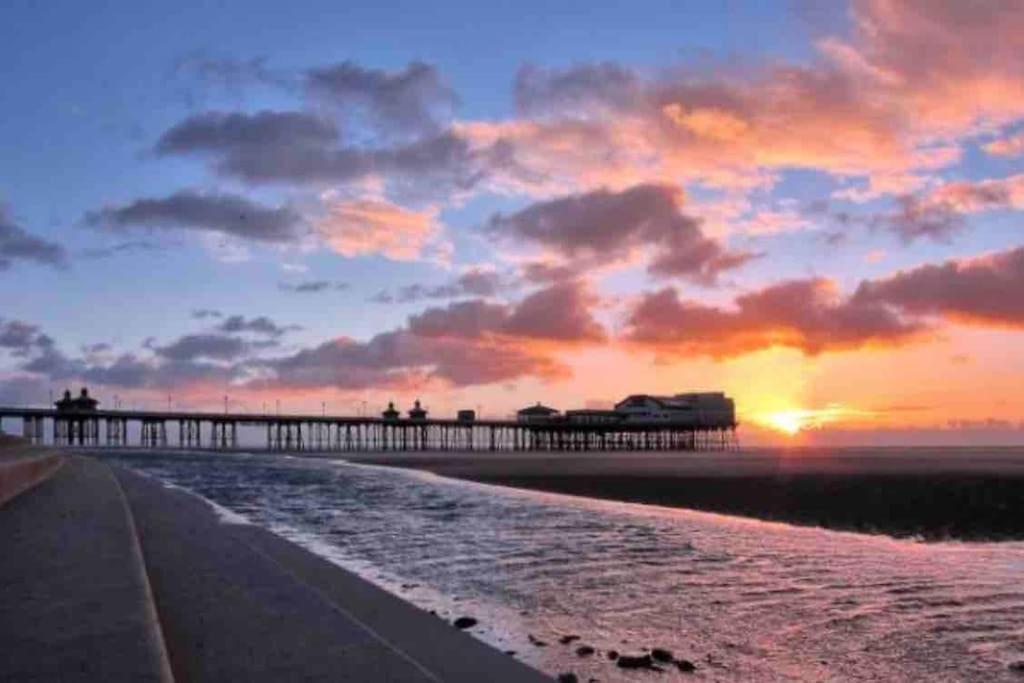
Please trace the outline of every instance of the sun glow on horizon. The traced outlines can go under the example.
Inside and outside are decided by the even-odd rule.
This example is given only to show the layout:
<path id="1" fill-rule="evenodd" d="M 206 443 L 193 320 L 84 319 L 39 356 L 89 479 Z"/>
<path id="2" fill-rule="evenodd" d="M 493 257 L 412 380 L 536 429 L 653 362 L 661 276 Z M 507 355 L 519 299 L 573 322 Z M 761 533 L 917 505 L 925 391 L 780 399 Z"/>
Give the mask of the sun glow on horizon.
<path id="1" fill-rule="evenodd" d="M 810 429 L 815 429 L 854 418 L 870 417 L 872 413 L 865 411 L 849 408 L 836 404 L 831 404 L 822 408 L 795 408 L 762 413 L 754 418 L 757 423 L 791 437 Z"/>

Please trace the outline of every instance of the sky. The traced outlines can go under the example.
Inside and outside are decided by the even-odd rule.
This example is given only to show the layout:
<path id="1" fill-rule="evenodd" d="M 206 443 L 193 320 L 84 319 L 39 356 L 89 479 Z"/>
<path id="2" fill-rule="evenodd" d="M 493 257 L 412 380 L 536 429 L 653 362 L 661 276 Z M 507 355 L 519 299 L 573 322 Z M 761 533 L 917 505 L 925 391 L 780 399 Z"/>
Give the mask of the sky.
<path id="1" fill-rule="evenodd" d="M 435 416 L 469 407 L 496 418 L 538 401 L 560 408 L 609 407 L 627 394 L 722 390 L 734 397 L 747 443 L 896 444 L 1024 444 L 1024 107 L 1024 4 L 980 0 L 859 0 L 836 2 L 371 3 L 304 2 L 288 8 L 261 0 L 163 4 L 9 1 L 0 8 L 0 60 L 7 65 L 0 104 L 0 404 L 42 404 L 66 387 L 89 386 L 105 405 L 235 409 L 357 413 L 421 399 Z"/>

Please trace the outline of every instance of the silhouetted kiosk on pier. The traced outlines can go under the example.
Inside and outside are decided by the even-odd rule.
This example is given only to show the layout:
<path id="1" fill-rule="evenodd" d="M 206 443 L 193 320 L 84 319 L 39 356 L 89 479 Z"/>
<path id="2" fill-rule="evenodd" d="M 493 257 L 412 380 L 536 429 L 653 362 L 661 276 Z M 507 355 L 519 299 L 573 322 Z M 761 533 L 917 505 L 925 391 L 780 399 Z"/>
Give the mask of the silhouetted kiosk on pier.
<path id="1" fill-rule="evenodd" d="M 95 445 L 99 444 L 100 424 L 96 413 L 99 402 L 90 396 L 87 388 L 82 387 L 78 397 L 72 397 L 70 390 L 65 390 L 63 397 L 54 403 L 57 415 L 53 418 L 53 438 L 55 444 L 66 445 Z M 43 429 L 43 418 L 37 418 L 34 422 L 34 431 L 41 433 Z"/>
<path id="2" fill-rule="evenodd" d="M 0 407 L 0 425 L 4 418 L 22 419 L 24 437 L 40 443 L 46 441 L 45 420 L 52 421 L 52 443 L 65 446 L 235 449 L 239 447 L 239 426 L 265 430 L 267 451 L 431 451 L 514 451 L 669 450 L 673 451 L 724 450 L 737 447 L 734 402 L 720 392 L 689 393 L 666 396 L 636 394 L 623 399 L 611 409 L 558 410 L 539 403 L 518 410 L 514 419 L 479 419 L 473 410 L 460 410 L 455 418 L 432 418 L 417 398 L 405 418 L 392 401 L 379 417 L 364 416 L 296 415 L 102 409 L 85 387 L 74 399 L 69 391 L 52 408 Z M 177 427 L 177 439 L 168 439 L 168 424 Z M 130 443 L 129 427 L 135 425 L 131 434 L 139 434 L 136 443 Z"/>

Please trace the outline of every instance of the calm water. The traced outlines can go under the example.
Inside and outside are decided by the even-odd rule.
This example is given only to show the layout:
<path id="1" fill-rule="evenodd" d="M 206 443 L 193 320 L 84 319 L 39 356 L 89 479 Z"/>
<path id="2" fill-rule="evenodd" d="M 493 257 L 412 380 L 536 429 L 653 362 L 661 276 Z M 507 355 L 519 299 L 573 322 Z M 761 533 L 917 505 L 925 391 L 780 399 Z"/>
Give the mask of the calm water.
<path id="1" fill-rule="evenodd" d="M 584 680 L 692 680 L 692 674 L 621 671 L 604 656 L 607 650 L 638 654 L 644 647 L 665 647 L 699 664 L 698 677 L 708 680 L 1024 680 L 1006 667 L 1024 656 L 1024 544 L 926 544 L 638 505 L 613 503 L 454 481 L 420 473 L 285 456 L 148 453 L 103 456 L 194 492 L 448 618 L 468 614 L 481 620 L 474 635 L 551 674 L 573 670 Z M 582 643 L 599 649 L 594 657 L 578 658 L 574 651 Z M 577 644 L 558 644 L 564 634 L 579 634 Z M 531 636 L 548 646 L 532 645 Z"/>

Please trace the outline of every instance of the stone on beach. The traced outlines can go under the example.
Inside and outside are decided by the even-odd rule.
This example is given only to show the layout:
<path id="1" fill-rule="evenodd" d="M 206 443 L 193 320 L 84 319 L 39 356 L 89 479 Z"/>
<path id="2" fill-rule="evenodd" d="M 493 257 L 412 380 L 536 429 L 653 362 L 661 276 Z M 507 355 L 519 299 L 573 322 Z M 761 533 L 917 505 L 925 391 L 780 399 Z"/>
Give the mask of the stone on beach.
<path id="1" fill-rule="evenodd" d="M 692 673 L 696 671 L 697 667 L 692 661 L 684 659 L 676 659 L 675 663 L 679 671 L 686 673 Z"/>
<path id="2" fill-rule="evenodd" d="M 672 662 L 674 659 L 673 653 L 669 650 L 662 648 L 653 648 L 651 651 L 651 655 L 654 660 L 665 663 Z"/>
<path id="3" fill-rule="evenodd" d="M 652 657 L 648 654 L 635 656 L 631 655 L 622 655 L 617 658 L 617 667 L 625 669 L 649 669 L 653 667 L 654 663 Z"/>
<path id="4" fill-rule="evenodd" d="M 454 620 L 453 623 L 454 626 L 459 629 L 467 629 L 472 627 L 478 624 L 478 620 L 475 618 L 466 616 L 462 616 Z"/>

